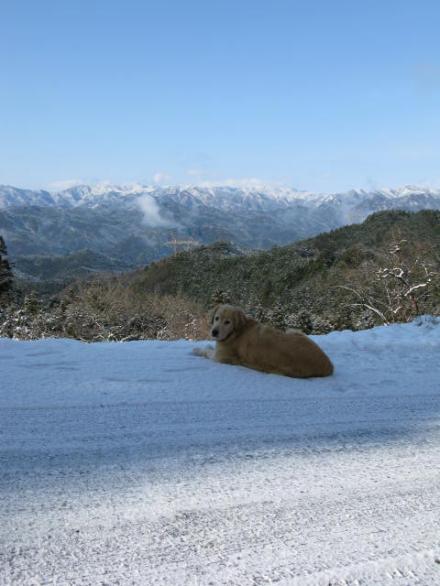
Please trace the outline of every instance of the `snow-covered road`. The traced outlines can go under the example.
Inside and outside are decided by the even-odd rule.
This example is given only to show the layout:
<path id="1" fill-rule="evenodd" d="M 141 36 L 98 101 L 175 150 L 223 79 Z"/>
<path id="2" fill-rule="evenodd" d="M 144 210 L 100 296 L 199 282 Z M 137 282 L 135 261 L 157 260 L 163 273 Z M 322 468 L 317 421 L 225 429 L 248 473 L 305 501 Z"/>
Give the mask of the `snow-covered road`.
<path id="1" fill-rule="evenodd" d="M 357 332 L 337 332 L 318 339 L 334 361 L 337 373 L 329 379 L 297 380 L 214 363 L 190 354 L 196 344 L 182 341 L 85 344 L 69 340 L 16 341 L 0 339 L 0 584 L 127 585 L 246 585 L 269 584 L 307 586 L 407 586 L 440 584 L 440 323 L 427 322 Z"/>

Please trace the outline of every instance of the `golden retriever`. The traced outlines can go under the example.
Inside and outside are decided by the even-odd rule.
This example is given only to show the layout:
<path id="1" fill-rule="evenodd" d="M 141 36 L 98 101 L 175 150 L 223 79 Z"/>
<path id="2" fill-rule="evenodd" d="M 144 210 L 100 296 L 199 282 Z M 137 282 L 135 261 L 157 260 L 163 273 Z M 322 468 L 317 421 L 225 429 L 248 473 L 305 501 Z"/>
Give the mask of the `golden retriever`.
<path id="1" fill-rule="evenodd" d="M 212 311 L 211 322 L 211 335 L 216 341 L 216 348 L 194 349 L 194 354 L 214 359 L 218 362 L 244 366 L 264 372 L 302 378 L 315 377 L 323 377 L 331 375 L 334 369 L 332 363 L 325 353 L 308 337 L 300 331 L 290 330 L 286 332 L 259 323 L 246 315 L 242 309 L 229 305 L 219 305 Z"/>

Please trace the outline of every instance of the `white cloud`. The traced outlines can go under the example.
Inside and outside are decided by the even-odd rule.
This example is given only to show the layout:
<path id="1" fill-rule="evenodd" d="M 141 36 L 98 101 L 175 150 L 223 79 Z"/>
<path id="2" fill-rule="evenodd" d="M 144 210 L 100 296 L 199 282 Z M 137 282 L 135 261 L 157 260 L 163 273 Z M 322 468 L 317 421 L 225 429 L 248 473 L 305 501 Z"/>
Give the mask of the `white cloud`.
<path id="1" fill-rule="evenodd" d="M 147 225 L 154 227 L 161 227 L 172 226 L 173 223 L 164 218 L 162 218 L 160 213 L 160 209 L 155 199 L 151 196 L 146 194 L 138 199 L 138 204 L 140 208 L 144 215 L 144 220 Z"/>
<path id="2" fill-rule="evenodd" d="M 281 184 L 270 182 L 269 183 L 257 178 L 241 178 L 239 179 L 230 178 L 226 179 L 213 181 L 203 181 L 199 184 L 203 187 L 207 187 L 224 186 L 244 188 L 253 189 L 263 189 L 268 186 L 277 186 Z"/>
<path id="3" fill-rule="evenodd" d="M 169 182 L 171 178 L 167 173 L 161 171 L 157 171 L 153 176 L 153 182 L 156 184 L 161 184 Z"/>
<path id="4" fill-rule="evenodd" d="M 201 168 L 189 168 L 191 169 L 187 169 L 186 174 L 191 177 L 195 177 L 199 178 L 205 176 L 207 174 L 205 170 Z"/>
<path id="5" fill-rule="evenodd" d="M 49 191 L 61 191 L 80 185 L 84 185 L 88 183 L 84 180 L 78 179 L 68 179 L 66 180 L 61 180 L 49 183 L 46 187 Z"/>

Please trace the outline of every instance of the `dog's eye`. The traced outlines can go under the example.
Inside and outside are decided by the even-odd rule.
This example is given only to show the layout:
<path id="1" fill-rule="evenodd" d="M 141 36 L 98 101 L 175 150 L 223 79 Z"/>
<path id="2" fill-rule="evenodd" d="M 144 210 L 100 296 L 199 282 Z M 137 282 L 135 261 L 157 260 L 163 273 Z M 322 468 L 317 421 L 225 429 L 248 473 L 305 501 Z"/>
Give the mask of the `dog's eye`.
<path id="1" fill-rule="evenodd" d="M 224 323 L 225 325 L 229 325 L 231 322 L 228 320 L 227 319 Z"/>
<path id="2" fill-rule="evenodd" d="M 219 318 L 217 315 L 215 318 L 215 321 L 218 321 L 219 319 Z"/>

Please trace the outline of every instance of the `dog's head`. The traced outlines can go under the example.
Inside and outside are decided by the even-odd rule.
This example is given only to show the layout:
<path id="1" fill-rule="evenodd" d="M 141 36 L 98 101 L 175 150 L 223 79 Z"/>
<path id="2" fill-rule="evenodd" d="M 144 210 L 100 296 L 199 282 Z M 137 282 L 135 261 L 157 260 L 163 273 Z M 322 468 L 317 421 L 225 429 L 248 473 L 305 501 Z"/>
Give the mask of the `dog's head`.
<path id="1" fill-rule="evenodd" d="M 234 334 L 239 334 L 246 326 L 249 320 L 242 309 L 229 305 L 218 305 L 212 311 L 210 320 L 211 326 L 211 335 L 215 340 L 220 342 L 225 341 L 230 338 Z"/>

